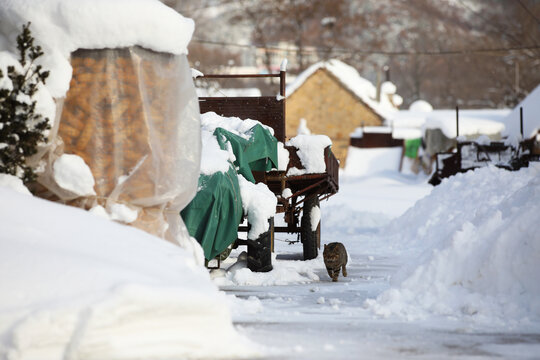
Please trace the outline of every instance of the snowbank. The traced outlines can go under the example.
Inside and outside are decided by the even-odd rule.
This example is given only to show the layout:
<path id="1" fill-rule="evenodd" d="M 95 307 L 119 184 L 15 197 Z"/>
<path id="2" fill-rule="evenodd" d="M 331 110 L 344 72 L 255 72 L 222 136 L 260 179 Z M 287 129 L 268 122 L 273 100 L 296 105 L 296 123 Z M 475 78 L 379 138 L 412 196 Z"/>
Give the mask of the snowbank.
<path id="1" fill-rule="evenodd" d="M 120 48 L 138 45 L 155 51 L 176 54 L 185 54 L 194 29 L 193 21 L 182 16 L 157 0 L 78 0 L 74 1 L 60 0 L 0 0 L 0 50 L 7 50 L 16 53 L 15 37 L 20 33 L 22 24 L 31 23 L 30 29 L 38 44 L 42 46 L 45 54 L 39 61 L 51 74 L 47 82 L 47 86 L 54 97 L 62 97 L 68 90 L 72 70 L 68 60 L 71 52 L 81 48 L 87 49 Z"/>
<path id="2" fill-rule="evenodd" d="M 315 259 L 306 261 L 300 260 L 295 260 L 277 261 L 274 254 L 272 260 L 273 270 L 265 273 L 255 273 L 247 268 L 247 254 L 243 253 L 239 254 L 236 262 L 228 267 L 226 271 L 222 271 L 214 275 L 213 282 L 220 286 L 229 286 L 233 285 L 240 286 L 275 286 L 297 284 L 305 284 L 319 281 L 320 279 L 316 272 L 321 272 L 325 267 L 322 255 Z"/>
<path id="3" fill-rule="evenodd" d="M 19 359 L 113 359 L 229 358 L 258 356 L 256 350 L 234 330 L 224 294 L 218 292 L 210 280 L 207 271 L 196 264 L 192 256 L 182 249 L 137 229 L 111 222 L 79 209 L 65 206 L 20 194 L 0 186 L 0 274 L 0 358 Z"/>
<path id="4" fill-rule="evenodd" d="M 520 136 L 520 107 L 523 107 L 523 113 L 524 135 L 526 139 L 537 133 L 540 129 L 540 85 L 538 85 L 517 107 L 513 109 L 511 113 L 504 119 L 504 122 L 506 127 L 505 134 L 512 138 L 516 138 Z"/>
<path id="5" fill-rule="evenodd" d="M 483 168 L 476 171 L 457 175 L 445 180 L 426 197 L 390 225 L 381 241 L 386 243 L 388 251 L 402 256 L 403 263 L 407 263 L 393 280 L 394 286 L 376 298 L 366 301 L 365 306 L 378 315 L 387 316 L 395 315 L 411 320 L 437 315 L 453 318 L 467 318 L 472 321 L 490 326 L 540 326 L 540 283 L 536 277 L 540 270 L 540 237 L 537 226 L 540 203 L 540 165 L 532 163 L 530 168 L 525 168 L 517 172 L 510 172 L 493 167 Z"/>
<path id="6" fill-rule="evenodd" d="M 0 187 L 8 188 L 17 192 L 25 195 L 32 196 L 31 192 L 26 187 L 21 179 L 15 176 L 7 174 L 0 174 Z"/>

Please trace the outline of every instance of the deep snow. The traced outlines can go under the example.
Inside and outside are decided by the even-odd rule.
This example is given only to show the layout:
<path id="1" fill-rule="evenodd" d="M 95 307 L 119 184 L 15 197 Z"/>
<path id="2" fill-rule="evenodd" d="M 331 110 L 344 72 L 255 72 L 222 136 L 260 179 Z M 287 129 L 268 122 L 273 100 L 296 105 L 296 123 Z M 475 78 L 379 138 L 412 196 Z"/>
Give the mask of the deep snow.
<path id="1" fill-rule="evenodd" d="M 78 209 L 54 204 L 9 190 L 5 186 L 21 187 L 3 179 L 0 195 L 1 242 L 0 356 L 7 359 L 46 358 L 179 358 L 252 357 L 300 359 L 416 358 L 535 359 L 540 350 L 540 288 L 536 276 L 540 269 L 540 238 L 536 225 L 540 201 L 540 166 L 534 164 L 515 173 L 489 167 L 445 179 L 436 189 L 426 184 L 426 179 L 389 170 L 376 173 L 341 173 L 341 192 L 321 204 L 322 242 L 342 241 L 349 252 L 348 275 L 335 284 L 328 278 L 321 256 L 311 261 L 301 261 L 301 244 L 289 244 L 297 237 L 277 233 L 274 271 L 262 274 L 252 273 L 246 267 L 241 247 L 211 276 L 226 294 L 216 292 L 205 270 L 197 267 L 185 251 L 133 228 L 107 221 Z M 259 344 L 256 348 L 236 332 Z M 229 310 L 237 332 L 229 325 Z"/>
<path id="2" fill-rule="evenodd" d="M 137 229 L 115 223 L 79 209 L 50 202 L 20 193 L 20 185 L 0 177 L 0 353 L 0 359 L 158 359 L 255 357 L 260 351 L 233 329 L 226 298 L 211 282 L 206 270 L 195 263 L 193 256 L 181 248 Z M 6 185 L 15 187 L 19 192 L 10 189 Z"/>
<path id="3" fill-rule="evenodd" d="M 540 350 L 540 288 L 536 275 L 540 270 L 540 235 L 535 227 L 540 199 L 540 165 L 534 164 L 514 173 L 490 167 L 452 177 L 433 190 L 423 179 L 388 171 L 365 174 L 342 174 L 341 192 L 322 205 L 322 243 L 342 241 L 349 252 L 348 276 L 333 284 L 325 271 L 321 256 L 308 262 L 303 262 L 301 244 L 288 245 L 296 236 L 277 235 L 274 271 L 264 274 L 251 274 L 241 262 L 234 264 L 228 273 L 214 274 L 214 281 L 232 295 L 233 317 L 240 330 L 249 337 L 268 346 L 266 351 L 277 358 L 302 359 L 470 358 L 479 359 L 503 358 L 536 359 Z"/>

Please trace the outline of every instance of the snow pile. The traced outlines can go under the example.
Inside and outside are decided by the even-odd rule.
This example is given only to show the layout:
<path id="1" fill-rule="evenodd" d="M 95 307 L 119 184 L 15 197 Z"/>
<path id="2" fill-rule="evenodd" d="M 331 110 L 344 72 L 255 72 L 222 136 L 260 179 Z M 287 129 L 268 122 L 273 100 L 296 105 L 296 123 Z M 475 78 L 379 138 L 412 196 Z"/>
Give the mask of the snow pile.
<path id="1" fill-rule="evenodd" d="M 390 109 L 394 109 L 398 107 L 403 103 L 403 99 L 400 95 L 396 94 L 397 88 L 395 84 L 389 81 L 381 83 L 381 90 L 380 88 L 381 95 L 380 104 L 385 108 Z"/>
<path id="2" fill-rule="evenodd" d="M 47 82 L 47 86 L 54 97 L 63 97 L 68 90 L 72 70 L 68 60 L 71 52 L 81 48 L 87 49 L 118 48 L 138 45 L 155 51 L 176 54 L 185 54 L 194 29 L 193 21 L 182 16 L 157 0 L 79 0 L 75 1 L 59 0 L 0 0 L 0 49 L 15 52 L 15 37 L 20 33 L 22 24 L 31 23 L 31 30 L 38 44 L 42 46 L 45 54 L 39 62 L 46 69 L 51 70 L 51 74 Z"/>
<path id="3" fill-rule="evenodd" d="M 196 88 L 197 96 L 200 97 L 259 97 L 262 95 L 260 89 L 256 88 L 211 88 Z M 198 72 L 202 75 L 195 76 L 193 77 L 203 76 L 202 73 Z"/>
<path id="4" fill-rule="evenodd" d="M 409 111 L 414 112 L 429 112 L 433 111 L 433 108 L 431 104 L 424 100 L 420 99 L 413 102 L 409 107 Z"/>
<path id="5" fill-rule="evenodd" d="M 365 305 L 378 315 L 386 316 L 395 315 L 412 320 L 434 315 L 446 316 L 452 318 L 466 318 L 490 325 L 522 326 L 540 323 L 540 283 L 534 274 L 540 273 L 540 237 L 537 229 L 538 213 L 540 209 L 540 166 L 532 163 L 530 168 L 525 168 L 517 172 L 510 172 L 493 167 L 484 168 L 445 179 L 430 195 L 420 201 L 384 231 L 389 234 L 380 240 L 387 242 L 388 252 L 401 253 L 405 266 L 394 279 L 394 287 L 374 299 L 366 301 Z"/>
<path id="6" fill-rule="evenodd" d="M 306 119 L 302 118 L 301 118 L 299 122 L 299 125 L 297 131 L 297 135 L 311 135 L 311 132 L 309 128 L 307 127 L 307 123 Z"/>
<path id="7" fill-rule="evenodd" d="M 314 206 L 311 210 L 310 214 L 311 224 L 311 231 L 316 231 L 319 225 L 321 217 L 321 211 L 319 207 L 318 206 Z"/>
<path id="8" fill-rule="evenodd" d="M 252 358 L 258 355 L 252 344 L 237 334 L 232 325 L 225 295 L 219 292 L 211 282 L 205 269 L 195 264 L 193 257 L 181 248 L 134 228 L 107 221 L 82 210 L 23 195 L 2 187 L 0 191 L 0 273 L 0 358 L 19 359 L 64 359 L 68 358 L 115 359 L 231 358 L 242 357 Z"/>
<path id="9" fill-rule="evenodd" d="M 32 195 L 30 191 L 26 187 L 21 179 L 15 176 L 7 174 L 0 174 L 0 187 L 3 187 L 8 188 L 17 192 L 21 194 L 28 195 Z"/>
<path id="10" fill-rule="evenodd" d="M 222 277 L 217 277 L 212 280 L 219 286 L 229 286 L 233 285 L 246 286 L 269 286 L 312 283 L 320 280 L 319 276 L 315 273 L 323 271 L 326 272 L 322 255 L 315 259 L 306 261 L 300 260 L 290 260 L 280 261 L 276 259 L 274 254 L 272 260 L 273 270 L 266 273 L 255 273 L 250 271 L 247 267 L 245 257 L 240 254 L 236 263 L 230 266 Z"/>
<path id="11" fill-rule="evenodd" d="M 203 131 L 213 133 L 218 126 L 228 131 L 245 139 L 250 139 L 250 129 L 258 124 L 269 130 L 272 135 L 274 135 L 274 129 L 263 124 L 256 120 L 250 119 L 241 119 L 237 117 L 224 117 L 219 115 L 214 112 L 208 112 L 201 115 L 201 127 Z"/>
<path id="12" fill-rule="evenodd" d="M 400 147 L 376 148 L 360 148 L 351 146 L 348 150 L 346 163 L 344 171 L 347 176 L 364 176 L 387 170 L 395 171 L 399 171 L 400 163 L 403 149 Z"/>
<path id="13" fill-rule="evenodd" d="M 267 231 L 269 226 L 268 219 L 273 217 L 275 215 L 277 203 L 277 199 L 273 192 L 269 190 L 267 185 L 263 183 L 254 184 L 246 179 L 241 175 L 238 177 L 244 213 L 247 214 L 248 222 L 251 226 L 251 227 L 248 233 L 248 239 L 256 239 L 262 234 Z"/>
<path id="14" fill-rule="evenodd" d="M 400 105 L 402 101 L 401 97 L 395 94 L 395 85 L 388 82 L 384 89 L 385 93 L 381 92 L 381 101 L 377 102 L 377 88 L 368 80 L 360 76 L 357 70 L 350 66 L 336 59 L 332 59 L 327 61 L 314 64 L 298 75 L 295 81 L 287 87 L 286 91 L 287 97 L 291 96 L 297 89 L 301 87 L 308 78 L 320 69 L 324 69 L 328 71 L 340 82 L 364 103 L 384 118 L 388 118 L 393 113 L 397 111 L 396 106 Z"/>
<path id="15" fill-rule="evenodd" d="M 137 218 L 139 213 L 137 209 L 132 209 L 126 205 L 122 204 L 110 204 L 111 219 L 113 220 L 123 222 L 128 224 L 134 222 Z"/>
<path id="16" fill-rule="evenodd" d="M 62 188 L 71 192 L 79 196 L 85 196 L 96 195 L 94 190 L 95 180 L 89 167 L 80 156 L 69 154 L 63 154 L 57 159 L 55 161 L 53 165 L 53 174 L 55 182 Z"/>
<path id="17" fill-rule="evenodd" d="M 293 146 L 299 150 L 297 152 L 304 169 L 290 168 L 287 174 L 292 176 L 297 175 L 315 173 L 324 173 L 326 170 L 326 165 L 324 157 L 324 149 L 332 144 L 332 143 L 329 137 L 325 135 L 298 135 L 290 140 L 287 144 L 289 146 Z"/>
<path id="18" fill-rule="evenodd" d="M 521 137 L 520 128 L 520 107 L 523 107 L 523 119 L 524 137 L 529 138 L 537 133 L 540 129 L 540 85 L 538 85 L 517 107 L 513 109 L 511 113 L 504 119 L 504 122 L 506 127 L 505 134 L 512 138 Z"/>
<path id="19" fill-rule="evenodd" d="M 234 155 L 232 151 L 223 150 L 221 149 L 217 140 L 213 133 L 206 131 L 202 131 L 201 135 L 202 139 L 201 158 L 200 174 L 209 175 L 219 172 L 227 172 L 229 169 L 229 161 L 234 161 Z"/>

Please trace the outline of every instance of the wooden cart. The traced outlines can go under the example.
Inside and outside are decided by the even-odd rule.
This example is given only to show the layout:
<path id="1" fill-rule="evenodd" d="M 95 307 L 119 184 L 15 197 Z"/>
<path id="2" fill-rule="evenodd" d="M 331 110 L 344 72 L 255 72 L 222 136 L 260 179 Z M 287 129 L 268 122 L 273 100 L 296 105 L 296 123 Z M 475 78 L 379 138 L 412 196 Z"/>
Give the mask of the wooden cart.
<path id="1" fill-rule="evenodd" d="M 298 175 L 293 176 L 287 175 L 287 171 L 290 167 L 304 168 L 297 154 L 297 149 L 291 146 L 285 146 L 289 153 L 289 163 L 286 171 L 254 172 L 255 181 L 265 183 L 276 196 L 278 201 L 276 212 L 283 213 L 287 226 L 280 227 L 273 224 L 273 219 L 270 219 L 270 230 L 256 241 L 246 240 L 237 240 L 237 244 L 248 244 L 248 267 L 254 271 L 268 271 L 272 268 L 271 263 L 271 252 L 273 248 L 274 232 L 299 233 L 303 248 L 304 260 L 316 258 L 320 247 L 320 219 L 312 219 L 312 211 L 323 200 L 337 193 L 339 189 L 339 164 L 329 147 L 325 149 L 324 156 L 326 167 L 326 172 L 322 173 Z M 280 78 L 280 96 L 238 97 L 199 97 L 200 113 L 212 111 L 224 117 L 238 117 L 242 119 L 254 119 L 274 129 L 274 135 L 278 141 L 285 143 L 285 111 L 286 107 L 285 90 L 285 83 L 286 71 L 275 74 L 239 75 L 206 75 L 198 78 L 199 79 Z M 287 197 L 282 197 L 283 191 L 288 188 L 293 193 Z M 312 221 L 318 221 L 317 228 L 313 231 Z M 239 231 L 247 231 L 248 227 L 240 226 Z"/>

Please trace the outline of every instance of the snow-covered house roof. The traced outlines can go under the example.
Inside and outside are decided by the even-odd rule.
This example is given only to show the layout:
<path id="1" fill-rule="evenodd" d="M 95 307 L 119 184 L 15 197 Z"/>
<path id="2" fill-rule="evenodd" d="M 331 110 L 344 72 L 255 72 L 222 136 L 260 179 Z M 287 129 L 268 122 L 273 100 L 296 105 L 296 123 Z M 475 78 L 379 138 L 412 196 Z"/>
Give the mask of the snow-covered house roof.
<path id="1" fill-rule="evenodd" d="M 327 71 L 355 96 L 385 120 L 393 113 L 397 111 L 397 106 L 401 105 L 402 98 L 396 94 L 396 86 L 390 82 L 386 82 L 381 85 L 380 101 L 376 101 L 377 95 L 377 88 L 368 80 L 362 77 L 356 69 L 346 64 L 339 60 L 331 59 L 331 60 L 320 62 L 313 65 L 297 76 L 294 82 L 287 86 L 286 93 L 288 98 L 305 83 L 305 81 L 319 70 L 322 69 Z"/>
<path id="2" fill-rule="evenodd" d="M 176 54 L 185 54 L 194 29 L 194 22 L 156 0 L 0 0 L 0 49 L 16 53 L 16 37 L 21 31 L 22 25 L 31 22 L 30 28 L 37 44 L 41 45 L 45 54 L 39 61 L 44 68 L 51 71 L 47 86 L 54 97 L 63 97 L 67 91 L 71 77 L 71 67 L 68 60 L 71 53 L 78 49 L 95 49 L 128 47 L 137 45 L 155 51 Z"/>
<path id="3" fill-rule="evenodd" d="M 520 107 L 523 107 L 523 123 L 524 137 L 528 138 L 535 135 L 540 129 L 540 85 L 538 85 L 517 107 L 513 109 L 509 115 L 503 120 L 506 127 L 504 134 L 514 138 L 520 136 Z"/>
<path id="4" fill-rule="evenodd" d="M 393 129 L 393 136 L 396 138 L 417 138 L 422 136 L 426 129 L 440 129 L 447 138 L 456 138 L 456 114 L 455 110 L 446 109 L 444 110 L 421 111 L 409 110 L 401 110 L 393 114 L 389 121 Z M 509 109 L 468 109 L 459 111 L 459 133 L 464 136 L 485 135 L 494 135 L 502 133 L 505 127 L 504 120 L 509 113 Z"/>

